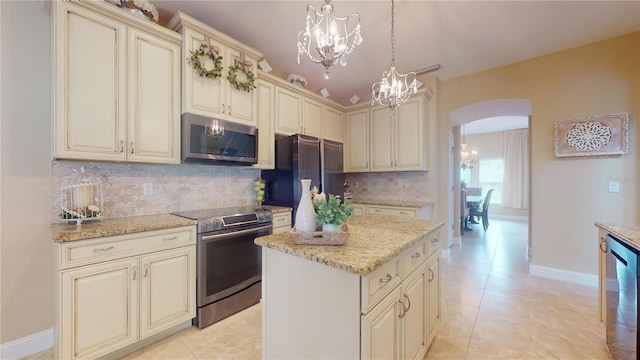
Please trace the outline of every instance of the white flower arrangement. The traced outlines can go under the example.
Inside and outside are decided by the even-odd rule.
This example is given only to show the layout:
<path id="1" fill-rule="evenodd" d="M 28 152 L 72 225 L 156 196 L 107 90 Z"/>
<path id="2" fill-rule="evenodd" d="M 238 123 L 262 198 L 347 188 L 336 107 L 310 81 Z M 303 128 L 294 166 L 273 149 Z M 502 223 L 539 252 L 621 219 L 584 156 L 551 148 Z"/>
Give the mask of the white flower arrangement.
<path id="1" fill-rule="evenodd" d="M 295 85 L 303 88 L 306 87 L 307 83 L 307 79 L 302 76 L 295 74 L 291 73 L 290 75 L 289 73 L 287 80 L 291 83 Z"/>

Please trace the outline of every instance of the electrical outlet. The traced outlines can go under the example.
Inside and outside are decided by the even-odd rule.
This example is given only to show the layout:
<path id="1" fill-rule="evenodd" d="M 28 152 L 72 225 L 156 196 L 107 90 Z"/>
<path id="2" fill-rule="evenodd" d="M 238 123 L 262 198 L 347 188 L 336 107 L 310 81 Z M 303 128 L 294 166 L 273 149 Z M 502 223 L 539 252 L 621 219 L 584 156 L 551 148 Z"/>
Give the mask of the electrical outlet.
<path id="1" fill-rule="evenodd" d="M 148 196 L 153 195 L 153 184 L 151 183 L 144 183 L 143 186 L 143 195 L 144 195 Z"/>
<path id="2" fill-rule="evenodd" d="M 608 192 L 612 193 L 616 193 L 620 192 L 620 182 L 618 181 L 609 181 L 608 186 Z"/>

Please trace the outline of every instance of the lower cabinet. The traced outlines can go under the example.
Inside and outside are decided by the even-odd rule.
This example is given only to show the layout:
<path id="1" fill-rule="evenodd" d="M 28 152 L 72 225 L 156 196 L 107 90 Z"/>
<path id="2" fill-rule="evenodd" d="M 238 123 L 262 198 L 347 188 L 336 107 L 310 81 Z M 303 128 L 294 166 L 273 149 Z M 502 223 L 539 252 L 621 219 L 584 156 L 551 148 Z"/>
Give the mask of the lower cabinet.
<path id="1" fill-rule="evenodd" d="M 117 236 L 59 244 L 58 252 L 60 260 L 58 276 L 59 282 L 58 307 L 56 319 L 56 359 L 88 359 L 105 355 L 189 320 L 195 317 L 195 226 L 174 230 L 152 231 L 131 235 Z M 80 266 L 71 265 L 75 261 L 88 264 Z"/>
<path id="2" fill-rule="evenodd" d="M 358 215 L 365 214 L 378 214 L 398 216 L 430 220 L 432 216 L 433 203 L 427 204 L 423 206 L 419 207 L 392 206 L 386 205 L 352 203 L 351 203 L 351 205 L 354 210 L 354 214 Z"/>
<path id="3" fill-rule="evenodd" d="M 437 233 L 431 233 L 428 238 L 417 243 L 366 276 L 360 276 L 268 248 L 263 246 L 263 358 L 302 358 L 423 359 L 437 332 L 440 321 L 440 291 L 439 246 Z"/>
<path id="4" fill-rule="evenodd" d="M 273 213 L 273 234 L 284 233 L 291 231 L 291 211 L 286 212 L 277 212 Z"/>

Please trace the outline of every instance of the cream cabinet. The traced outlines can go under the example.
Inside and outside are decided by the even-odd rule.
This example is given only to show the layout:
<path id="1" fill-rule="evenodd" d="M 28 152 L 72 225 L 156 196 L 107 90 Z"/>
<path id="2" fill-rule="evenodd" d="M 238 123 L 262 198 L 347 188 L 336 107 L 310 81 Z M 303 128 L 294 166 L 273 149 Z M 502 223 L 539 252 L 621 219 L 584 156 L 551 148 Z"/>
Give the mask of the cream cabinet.
<path id="1" fill-rule="evenodd" d="M 355 172 L 369 172 L 369 109 L 367 108 L 346 113 L 345 126 L 345 136 L 344 167 L 346 173 Z"/>
<path id="2" fill-rule="evenodd" d="M 324 110 L 324 105 L 318 101 L 286 88 L 277 85 L 276 94 L 276 133 L 288 135 L 297 134 L 297 133 L 315 137 L 322 138 Z"/>
<path id="3" fill-rule="evenodd" d="M 388 107 L 375 107 L 371 109 L 371 132 L 370 137 L 371 171 L 406 171 L 427 170 L 427 133 L 425 99 L 421 96 L 416 96 L 397 108 L 395 118 Z"/>
<path id="4" fill-rule="evenodd" d="M 256 89 L 247 92 L 241 89 L 236 89 L 227 79 L 229 68 L 238 62 L 244 63 L 249 71 L 257 78 L 257 62 L 263 55 L 256 50 L 179 11 L 170 21 L 167 26 L 183 34 L 182 57 L 182 111 L 253 126 L 257 126 L 257 94 Z M 213 49 L 217 49 L 218 55 L 222 56 L 222 73 L 221 77 L 214 79 L 203 77 L 197 72 L 189 62 L 191 52 L 199 49 L 203 43 Z M 206 56 L 201 58 L 203 65 L 206 69 L 213 69 L 213 61 Z M 237 71 L 238 81 L 243 81 L 247 79 L 243 71 Z"/>
<path id="5" fill-rule="evenodd" d="M 288 233 L 291 229 L 291 221 L 292 223 L 291 211 L 286 212 L 277 212 L 273 213 L 273 234 L 284 233 Z"/>
<path id="6" fill-rule="evenodd" d="M 275 108 L 276 110 L 276 125 L 275 132 L 287 135 L 299 133 L 303 133 L 302 126 L 303 118 L 302 95 L 298 93 L 280 86 L 276 86 Z"/>
<path id="7" fill-rule="evenodd" d="M 55 332 L 56 342 L 56 359 L 90 359 L 103 356 L 163 331 L 190 321 L 195 315 L 195 273 L 196 269 L 195 246 L 196 239 L 195 226 L 159 230 L 57 244 L 55 248 L 57 261 L 57 304 Z"/>
<path id="8" fill-rule="evenodd" d="M 351 208 L 352 207 L 354 216 L 355 215 L 362 215 L 366 213 L 366 205 L 362 204 L 360 204 L 350 203 Z"/>
<path id="9" fill-rule="evenodd" d="M 179 107 L 180 89 L 180 36 L 160 26 L 128 14 L 106 2 L 55 2 L 55 121 L 54 154 L 55 158 L 86 160 L 106 160 L 163 163 L 180 163 L 180 111 Z"/>
<path id="10" fill-rule="evenodd" d="M 417 218 L 417 208 L 411 208 L 401 207 L 378 205 L 366 205 L 366 213 L 371 213 L 388 215 L 403 216 Z"/>
<path id="11" fill-rule="evenodd" d="M 274 107 L 275 99 L 275 88 L 273 84 L 265 81 L 259 80 L 257 84 L 258 104 L 258 157 L 257 164 L 253 165 L 254 168 L 265 169 L 274 169 L 275 165 L 275 136 L 274 132 L 275 116 L 275 111 Z"/>
<path id="12" fill-rule="evenodd" d="M 263 358 L 307 358 L 313 355 L 326 358 L 381 359 L 423 359 L 437 332 L 440 321 L 440 302 L 439 245 L 437 232 L 432 232 L 423 240 L 419 241 L 366 276 L 361 276 L 284 253 L 263 246 Z M 301 318 L 299 310 L 317 307 L 333 311 L 306 312 Z M 309 278 L 316 279 L 311 283 L 299 280 Z"/>
<path id="13" fill-rule="evenodd" d="M 342 143 L 344 144 L 344 112 L 338 109 L 328 106 L 324 106 L 324 118 L 323 125 L 322 138 Z"/>

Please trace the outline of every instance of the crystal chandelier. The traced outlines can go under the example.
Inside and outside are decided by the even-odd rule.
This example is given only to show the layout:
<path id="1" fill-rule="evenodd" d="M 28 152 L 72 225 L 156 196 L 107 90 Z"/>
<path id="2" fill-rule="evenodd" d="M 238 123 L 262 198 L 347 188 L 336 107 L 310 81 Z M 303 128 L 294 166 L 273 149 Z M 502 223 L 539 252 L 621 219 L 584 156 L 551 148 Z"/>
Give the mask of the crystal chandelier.
<path id="1" fill-rule="evenodd" d="M 474 164 L 478 161 L 478 153 L 474 147 L 469 153 L 467 150 L 467 145 L 465 140 L 464 129 L 464 125 L 462 125 L 462 139 L 460 155 L 460 165 L 463 170 L 472 169 Z"/>
<path id="2" fill-rule="evenodd" d="M 342 66 L 346 65 L 345 55 L 350 54 L 356 46 L 362 43 L 362 39 L 360 32 L 359 14 L 353 13 L 346 17 L 336 17 L 333 12 L 334 8 L 330 0 L 325 0 L 319 13 L 310 3 L 307 7 L 307 13 L 305 29 L 299 32 L 297 45 L 298 49 L 298 64 L 300 64 L 300 55 L 307 54 L 310 60 L 316 63 L 320 63 L 325 67 L 326 71 L 323 76 L 326 80 L 330 78 L 329 67 L 339 62 Z"/>
<path id="3" fill-rule="evenodd" d="M 381 105 L 388 106 L 393 109 L 409 99 L 417 90 L 416 74 L 412 72 L 403 75 L 398 73 L 395 66 L 394 22 L 394 0 L 391 0 L 391 42 L 392 52 L 391 65 L 388 70 L 384 71 L 380 83 L 375 83 L 372 87 L 372 105 L 377 103 Z"/>

